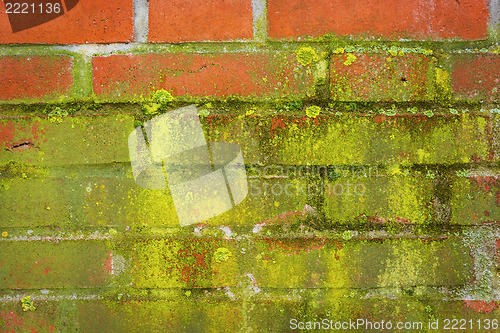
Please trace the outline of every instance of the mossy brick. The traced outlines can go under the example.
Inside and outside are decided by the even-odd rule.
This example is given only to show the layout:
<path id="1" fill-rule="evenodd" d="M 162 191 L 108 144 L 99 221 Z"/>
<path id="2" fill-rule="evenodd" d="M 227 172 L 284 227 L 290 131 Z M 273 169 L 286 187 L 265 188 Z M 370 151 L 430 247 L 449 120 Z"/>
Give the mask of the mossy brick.
<path id="1" fill-rule="evenodd" d="M 462 225 L 480 225 L 489 222 L 500 220 L 500 182 L 497 177 L 481 176 L 460 177 L 456 176 L 451 185 L 451 197 L 450 204 L 451 212 L 450 223 Z"/>
<path id="2" fill-rule="evenodd" d="M 78 315 L 78 328 L 83 332 L 99 332 L 104 331 L 127 332 L 158 332 L 162 331 L 175 332 L 240 332 L 244 326 L 244 313 L 241 301 L 223 300 L 196 297 L 194 292 L 190 295 L 174 300 L 138 300 L 119 302 L 111 300 L 81 301 L 77 303 Z"/>
<path id="3" fill-rule="evenodd" d="M 278 39 L 288 38 L 293 39 L 301 39 L 305 37 L 319 37 L 325 35 L 344 36 L 371 39 L 376 38 L 386 40 L 414 39 L 419 40 L 440 40 L 452 38 L 471 40 L 487 39 L 488 8 L 485 0 L 466 0 L 458 2 L 448 1 L 431 1 L 424 4 L 416 0 L 405 1 L 404 4 L 396 0 L 357 3 L 347 0 L 328 1 L 324 0 L 269 0 L 267 10 L 269 38 Z"/>
<path id="4" fill-rule="evenodd" d="M 0 57 L 0 101 L 14 103 L 21 102 L 25 103 L 36 102 L 47 102 L 60 100 L 61 96 L 65 97 L 72 97 L 74 80 L 73 75 L 74 62 L 73 57 L 62 55 L 17 55 L 13 56 L 5 55 Z"/>
<path id="5" fill-rule="evenodd" d="M 335 224 L 356 224 L 358 218 L 363 217 L 380 221 L 396 221 L 414 224 L 425 224 L 432 223 L 432 202 L 434 198 L 434 188 L 432 180 L 421 176 L 410 175 L 406 176 L 395 176 L 365 177 L 363 172 L 359 177 L 343 177 L 325 182 L 324 195 L 325 216 Z"/>
<path id="6" fill-rule="evenodd" d="M 23 311 L 21 301 L 14 301 L 0 302 L 0 329 L 4 332 L 54 332 L 59 326 L 57 310 L 57 302 L 51 301 L 40 300 L 35 297 L 30 297 L 36 307 L 36 311 Z"/>
<path id="7" fill-rule="evenodd" d="M 149 31 L 148 38 L 149 42 L 165 42 L 170 43 L 189 42 L 212 41 L 243 40 L 247 40 L 251 39 L 253 35 L 252 16 L 252 5 L 251 0 L 237 1 L 225 1 L 221 0 L 209 1 L 197 0 L 193 1 L 185 0 L 168 1 L 154 0 L 149 1 Z"/>
<path id="8" fill-rule="evenodd" d="M 6 118 L 0 119 L 0 131 L 3 135 L 0 139 L 0 165 L 11 161 L 43 166 L 65 165 L 72 164 L 91 164 L 121 162 L 129 162 L 128 141 L 128 136 L 133 129 L 134 117 L 127 115 L 110 115 L 93 117 L 84 116 L 48 117 L 31 117 L 20 119 Z"/>
<path id="9" fill-rule="evenodd" d="M 74 44 L 97 43 L 129 42 L 134 40 L 133 0 L 116 0 L 104 2 L 97 0 L 78 1 L 72 0 L 44 2 L 45 8 L 36 7 L 36 9 L 44 9 L 45 17 L 41 17 L 35 14 L 30 14 L 31 6 L 27 8 L 28 13 L 14 14 L 6 14 L 6 7 L 0 8 L 0 30 L 2 34 L 0 38 L 0 44 L 22 44 L 26 43 L 49 44 Z M 15 7 L 10 10 L 15 11 Z"/>
<path id="10" fill-rule="evenodd" d="M 274 332 L 293 330 L 300 321 L 304 327 L 317 324 L 316 329 L 327 327 L 333 329 L 344 323 L 344 331 L 348 331 L 349 325 L 360 331 L 371 329 L 369 325 L 384 325 L 382 332 L 388 332 L 407 325 L 407 331 L 436 331 L 445 330 L 445 324 L 449 329 L 453 324 L 465 331 L 497 332 L 495 325 L 500 319 L 498 301 L 470 300 L 441 300 L 425 298 L 416 287 L 414 296 L 403 296 L 388 298 L 380 297 L 360 298 L 356 290 L 349 291 L 333 289 L 313 290 L 302 290 L 298 295 L 288 290 L 268 291 L 266 299 L 236 300 L 223 300 L 210 297 L 197 297 L 183 295 L 176 299 L 161 300 L 145 299 L 128 301 L 104 300 L 71 300 L 51 301 L 39 300 L 32 297 L 37 307 L 36 311 L 23 312 L 19 302 L 9 301 L 0 303 L 0 325 L 6 330 L 50 332 L 56 330 L 71 329 L 85 332 L 116 331 L 139 332 L 149 331 L 200 332 L 242 331 L 249 330 L 259 332 L 269 330 Z M 434 325 L 434 329 L 429 329 L 430 322 Z M 392 324 L 392 330 L 386 328 Z"/>
<path id="11" fill-rule="evenodd" d="M 467 248 L 460 240 L 455 238 L 439 239 L 380 239 L 343 241 L 327 239 L 309 238 L 311 239 L 266 239 L 256 240 L 252 252 L 248 254 L 253 258 L 252 263 L 247 266 L 240 267 L 240 270 L 251 272 L 259 288 L 366 288 L 420 286 L 460 286 L 474 279 L 473 265 L 474 261 Z"/>
<path id="12" fill-rule="evenodd" d="M 164 191 L 142 189 L 136 185 L 131 174 L 130 177 L 92 177 L 80 179 L 75 184 L 75 190 L 79 193 L 74 198 L 72 205 L 77 213 L 79 220 L 86 225 L 107 226 L 114 226 L 121 227 L 128 226 L 132 227 L 153 226 L 167 226 L 174 227 L 178 226 L 177 218 L 171 197 Z"/>
<path id="13" fill-rule="evenodd" d="M 344 114 L 337 116 L 319 116 L 313 119 L 290 116 L 274 116 L 271 120 L 270 138 L 268 150 L 269 156 L 268 162 L 292 165 L 341 165 L 414 164 L 443 164 L 466 163 L 479 160 L 490 161 L 490 143 L 488 130 L 489 122 L 487 117 L 470 115 L 454 116 L 437 116 L 429 117 L 422 115 L 413 116 L 357 115 Z"/>
<path id="14" fill-rule="evenodd" d="M 330 66 L 330 87 L 332 99 L 342 101 L 394 101 L 398 102 L 430 100 L 434 98 L 433 72 L 435 64 L 435 57 L 418 54 L 409 54 L 393 55 L 389 53 L 340 53 L 331 55 Z"/>
<path id="15" fill-rule="evenodd" d="M 500 98 L 499 84 L 500 68 L 500 55 L 493 53 L 473 53 L 471 54 L 456 54 L 452 57 L 451 64 L 452 69 L 451 76 L 451 83 L 454 93 L 454 97 L 460 100 L 483 101 L 498 101 Z"/>
<path id="16" fill-rule="evenodd" d="M 266 117 L 247 115 L 248 116 L 224 115 L 213 114 L 202 118 L 201 122 L 206 134 L 207 141 L 212 142 L 227 142 L 237 144 L 241 150 L 244 161 L 246 165 L 262 161 L 265 155 L 261 147 L 265 141 L 265 129 L 267 126 L 267 121 Z M 210 109 L 205 109 L 202 105 L 198 110 L 206 110 L 210 111 Z"/>
<path id="17" fill-rule="evenodd" d="M 65 180 L 62 178 L 37 178 L 27 179 L 19 178 L 7 179 L 0 179 L 0 217 L 0 226 L 9 228 L 16 227 L 28 227 L 35 228 L 41 226 L 47 226 L 68 221 L 70 218 L 68 210 L 68 205 L 65 195 Z"/>
<path id="18" fill-rule="evenodd" d="M 0 288 L 11 289 L 64 288 L 77 288 L 102 286 L 111 272 L 112 259 L 111 252 L 103 242 L 89 240 L 67 241 L 21 241 L 5 240 L 0 243 L 0 250 L 2 254 L 0 261 Z"/>
<path id="19" fill-rule="evenodd" d="M 254 299 L 242 301 L 218 300 L 207 298 L 195 300 L 142 300 L 122 302 L 110 301 L 77 301 L 79 329 L 83 331 L 100 331 L 104 328 L 115 331 L 160 331 L 166 329 L 177 332 L 187 332 L 254 331 L 259 332 L 268 331 L 279 332 L 297 329 L 300 321 L 305 331 L 307 326 L 316 323 L 332 325 L 329 329 L 335 329 L 335 324 L 340 325 L 346 322 L 343 330 L 337 326 L 338 331 L 368 331 L 374 325 L 383 325 L 382 333 L 399 329 L 412 332 L 433 330 L 429 328 L 429 323 L 438 322 L 439 331 L 444 329 L 446 321 L 456 319 L 460 321 L 458 326 L 466 322 L 465 331 L 474 331 L 495 332 L 491 325 L 495 319 L 499 320 L 496 301 L 473 301 L 424 299 L 420 296 L 405 296 L 390 298 L 374 297 L 361 299 L 357 297 L 355 292 L 351 293 L 330 289 L 318 292 L 302 292 L 298 295 L 288 291 L 268 293 L 267 299 Z M 469 306 L 474 304 L 483 305 L 494 310 L 488 312 L 476 311 Z M 316 330 L 328 329 L 317 324 Z M 350 321 L 355 323 L 353 329 L 349 329 Z M 485 329 L 484 325 L 489 322 L 491 328 Z M 480 330 L 478 326 L 479 321 L 482 325 Z M 388 325 L 392 325 L 392 329 L 387 329 Z"/>
<path id="20" fill-rule="evenodd" d="M 309 197 L 316 195 L 316 187 L 309 185 L 307 181 L 303 179 L 270 179 L 250 178 L 248 181 L 248 193 L 246 198 L 231 210 L 205 221 L 209 225 L 243 226 L 295 224 L 305 220 L 307 215 L 306 206 Z"/>
<path id="21" fill-rule="evenodd" d="M 376 297 L 362 298 L 355 291 L 349 292 L 328 289 L 323 292 L 300 293 L 300 296 L 279 297 L 275 296 L 270 300 L 255 301 L 248 311 L 248 326 L 257 331 L 272 330 L 270 331 L 309 330 L 320 331 L 335 330 L 345 332 L 378 330 L 382 332 L 404 331 L 417 332 L 448 331 L 454 327 L 466 332 L 495 332 L 499 329 L 494 325 L 500 321 L 497 301 L 459 300 L 444 300 L 428 299 L 420 295 L 417 287 L 414 296 L 384 297 Z M 483 305 L 487 311 L 476 311 L 470 307 L 477 304 L 479 309 Z"/>
<path id="22" fill-rule="evenodd" d="M 294 54 L 281 52 L 273 52 L 253 53 L 237 52 L 235 53 L 167 53 L 125 54 L 94 57 L 92 62 L 93 70 L 93 85 L 96 98 L 100 101 L 123 101 L 140 100 L 158 89 L 164 89 L 171 92 L 175 96 L 183 99 L 218 98 L 237 97 L 245 99 L 265 99 L 281 97 L 302 98 L 314 93 L 313 75 L 310 67 L 304 67 L 299 64 Z"/>
<path id="23" fill-rule="evenodd" d="M 322 331 L 335 330 L 345 332 L 373 330 L 373 325 L 376 321 L 381 332 L 389 332 L 394 331 L 398 322 L 408 322 L 418 324 L 421 320 L 427 325 L 427 316 L 424 308 L 425 304 L 413 299 L 359 298 L 354 291 L 348 291 L 332 289 L 325 289 L 323 293 L 314 291 L 307 293 L 301 292 L 299 296 L 292 296 L 280 298 L 276 296 L 269 300 L 261 301 L 255 301 L 255 305 L 248 310 L 249 326 L 256 331 L 264 331 L 269 328 L 272 332 L 297 331 L 305 330 Z M 386 329 L 388 321 L 392 326 L 393 330 Z M 414 326 L 410 332 L 416 332 L 419 326 Z M 383 321 L 384 329 L 380 328 Z M 373 324 L 370 329 L 369 322 Z"/>
<path id="24" fill-rule="evenodd" d="M 150 239 L 131 243 L 129 247 L 131 251 L 130 254 L 133 259 L 130 279 L 135 287 L 140 288 L 204 288 L 228 286 L 234 286 L 239 273 L 238 267 L 236 247 L 233 241 L 218 239 L 204 239 L 186 238 L 184 239 Z"/>

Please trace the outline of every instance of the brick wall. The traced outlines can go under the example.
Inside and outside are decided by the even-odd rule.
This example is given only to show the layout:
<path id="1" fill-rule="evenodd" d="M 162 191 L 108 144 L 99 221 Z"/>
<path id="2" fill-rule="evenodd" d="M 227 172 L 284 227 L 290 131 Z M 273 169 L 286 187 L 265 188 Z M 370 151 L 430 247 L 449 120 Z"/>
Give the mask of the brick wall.
<path id="1" fill-rule="evenodd" d="M 452 328 L 455 321 L 468 332 L 497 331 L 499 319 L 500 215 L 500 107 L 499 2 L 480 0 L 378 1 L 316 0 L 109 0 L 51 1 L 53 13 L 40 21 L 30 10 L 48 11 L 46 2 L 26 1 L 28 14 L 13 14 L 17 2 L 4 0 L 0 5 L 0 325 L 2 332 L 32 331 L 131 332 L 230 332 L 297 331 L 316 321 L 340 331 L 377 329 L 419 331 L 420 322 L 425 330 Z M 134 182 L 127 143 L 129 132 L 156 114 L 194 103 L 198 108 L 206 140 L 237 143 L 242 150 L 248 178 L 249 195 L 239 206 L 202 223 L 181 228 L 169 191 L 142 189 Z M 154 92 L 164 89 L 175 98 L 162 110 L 153 104 Z M 24 312 L 29 306 L 28 295 L 36 308 Z"/>

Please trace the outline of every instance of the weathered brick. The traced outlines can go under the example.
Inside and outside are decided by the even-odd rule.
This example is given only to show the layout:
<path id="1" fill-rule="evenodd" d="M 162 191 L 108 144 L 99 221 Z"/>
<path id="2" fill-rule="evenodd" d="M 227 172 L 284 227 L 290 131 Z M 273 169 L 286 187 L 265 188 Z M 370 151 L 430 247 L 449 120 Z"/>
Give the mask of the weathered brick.
<path id="1" fill-rule="evenodd" d="M 238 272 L 237 252 L 234 242 L 217 239 L 152 239 L 134 243 L 133 258 L 134 256 L 132 279 L 134 286 L 141 288 L 195 288 L 228 286 L 235 285 Z"/>
<path id="2" fill-rule="evenodd" d="M 329 1 L 325 0 L 268 0 L 268 30 L 270 38 L 291 38 L 296 39 L 307 36 L 316 37 L 326 34 L 332 34 L 340 36 L 354 36 L 395 40 L 402 38 L 439 40 L 449 38 L 457 38 L 470 40 L 487 39 L 488 8 L 486 0 L 466 0 L 458 2 L 433 0 L 424 3 L 414 0 L 402 2 L 397 0 L 356 3 L 346 0 Z"/>
<path id="3" fill-rule="evenodd" d="M 500 182 L 497 177 L 478 176 L 473 177 L 457 177 L 453 182 L 451 186 L 451 193 L 452 193 L 450 205 L 451 209 L 451 214 L 450 223 L 465 225 L 473 224 L 471 225 L 482 224 L 486 222 L 497 221 L 500 219 Z"/>
<path id="4" fill-rule="evenodd" d="M 324 191 L 325 215 L 335 223 L 357 223 L 357 219 L 361 217 L 382 221 L 395 220 L 415 224 L 424 224 L 432 221 L 432 203 L 434 196 L 433 182 L 429 179 L 419 176 L 367 177 L 363 170 L 358 177 L 342 177 L 336 180 L 330 180 L 325 183 Z"/>
<path id="5" fill-rule="evenodd" d="M 330 63 L 330 80 L 331 98 L 342 101 L 415 101 L 432 99 L 434 95 L 433 76 L 433 69 L 435 62 L 434 57 L 417 54 L 392 55 L 388 53 L 340 53 L 332 55 Z"/>
<path id="6" fill-rule="evenodd" d="M 0 7 L 0 44 L 40 43 L 51 44 L 73 44 L 127 42 L 134 40 L 133 5 L 133 0 L 119 0 L 109 1 L 89 0 L 85 1 L 65 0 L 62 5 L 60 13 L 40 16 L 40 1 L 24 1 L 29 5 L 23 14 L 6 14 L 6 7 Z M 44 13 L 54 9 L 54 4 L 61 1 L 44 2 Z M 37 14 L 33 14 L 33 10 L 38 10 Z M 34 3 L 34 8 L 30 5 Z M 13 3 L 16 1 L 7 1 Z"/>
<path id="7" fill-rule="evenodd" d="M 130 160 L 128 150 L 128 135 L 133 129 L 134 117 L 127 115 L 112 115 L 110 116 L 89 117 L 81 116 L 55 117 L 43 118 L 37 117 L 18 119 L 0 118 L 0 131 L 3 135 L 0 139 L 0 163 L 6 163 L 10 161 L 28 163 L 36 165 L 92 164 L 99 163 L 126 162 Z"/>
<path id="8" fill-rule="evenodd" d="M 452 63 L 452 68 L 451 81 L 454 92 L 456 98 L 463 100 L 474 100 L 497 101 L 500 97 L 500 91 L 498 91 L 500 80 L 500 56 L 496 54 L 466 54 L 454 55 Z"/>
<path id="9" fill-rule="evenodd" d="M 256 239 L 248 244 L 238 244 L 233 241 L 217 239 L 166 239 L 135 242 L 130 255 L 134 258 L 132 280 L 136 287 L 145 288 L 198 288 L 235 286 L 244 281 L 249 284 L 249 276 L 257 288 L 360 288 L 418 286 L 436 286 L 440 285 L 457 286 L 474 279 L 473 260 L 468 249 L 459 239 L 453 238 L 435 240 L 431 239 L 423 240 L 419 239 L 353 240 L 347 242 L 322 238 L 275 239 Z M 221 259 L 221 249 L 230 253 L 227 257 Z"/>
<path id="10" fill-rule="evenodd" d="M 24 179 L 16 178 L 14 179 L 0 179 L 0 217 L 0 227 L 33 227 L 54 225 L 68 221 L 70 216 L 69 216 L 67 203 L 65 195 L 65 183 L 64 179 L 60 178 Z"/>
<path id="11" fill-rule="evenodd" d="M 98 332 L 105 331 L 128 332 L 153 332 L 157 331 L 182 332 L 239 332 L 244 326 L 244 310 L 240 301 L 209 299 L 198 299 L 193 295 L 187 296 L 183 299 L 171 300 L 136 300 L 123 302 L 109 301 L 85 301 L 77 303 L 78 315 L 78 327 L 83 332 Z"/>
<path id="12" fill-rule="evenodd" d="M 68 56 L 60 55 L 53 55 L 51 56 L 0 56 L 0 101 L 21 102 L 29 102 L 52 101 L 57 100 L 62 96 L 71 97 L 73 85 L 73 58 Z"/>
<path id="13" fill-rule="evenodd" d="M 207 141 L 212 142 L 227 142 L 237 144 L 241 150 L 246 165 L 263 160 L 264 154 L 261 148 L 264 142 L 265 130 L 267 126 L 267 119 L 263 117 L 251 115 L 246 116 L 224 115 L 213 114 L 201 119 L 201 123 L 205 130 Z M 200 112 L 204 107 L 199 107 Z"/>
<path id="14" fill-rule="evenodd" d="M 0 302 L 0 329 L 4 332 L 54 332 L 59 327 L 58 319 L 58 315 L 56 314 L 57 306 L 54 302 L 41 301 L 31 296 L 31 302 L 32 300 L 37 310 L 24 312 L 22 309 L 21 302 Z"/>
<path id="15" fill-rule="evenodd" d="M 348 114 L 339 116 L 319 116 L 314 119 L 280 116 L 273 116 L 270 130 L 269 163 L 279 163 L 291 165 L 367 165 L 413 163 L 424 164 L 442 164 L 465 163 L 479 160 L 490 161 L 490 145 L 488 137 L 488 119 L 482 116 L 437 116 L 429 117 L 421 115 L 415 116 L 353 116 Z"/>
<path id="16" fill-rule="evenodd" d="M 468 250 L 459 239 L 452 238 L 436 240 L 407 239 L 367 240 L 354 240 L 344 243 L 334 240 L 313 238 L 309 239 L 263 239 L 255 242 L 255 252 L 249 253 L 253 258 L 251 267 L 239 267 L 253 275 L 259 288 L 349 288 L 382 287 L 461 285 L 474 278 L 473 259 Z"/>
<path id="17" fill-rule="evenodd" d="M 119 176 L 109 177 L 89 177 L 78 179 L 72 182 L 67 179 L 66 184 L 67 198 L 70 209 L 72 222 L 87 225 L 127 226 L 134 227 L 146 226 L 151 227 L 180 227 L 172 197 L 169 191 L 143 189 L 136 185 L 130 171 L 127 167 L 128 177 Z M 305 180 L 262 179 L 258 178 L 248 178 L 248 193 L 246 198 L 239 204 L 230 210 L 207 220 L 201 223 L 213 226 L 225 225 L 230 226 L 252 226 L 263 223 L 272 224 L 280 224 L 305 219 L 306 215 L 304 209 L 308 196 L 308 186 Z M 309 192 L 315 192 L 314 188 Z"/>
<path id="18" fill-rule="evenodd" d="M 281 225 L 287 223 L 295 223 L 304 220 L 307 216 L 306 205 L 308 197 L 308 185 L 306 180 L 300 179 L 296 180 L 278 179 L 266 179 L 252 178 L 248 180 L 248 194 L 244 201 L 232 209 L 207 221 L 206 224 L 213 225 L 244 226 L 269 225 Z M 315 190 L 311 188 L 309 192 L 315 195 Z"/>
<path id="19" fill-rule="evenodd" d="M 311 69 L 300 66 L 293 54 L 269 53 L 223 53 L 219 54 L 181 53 L 169 53 L 165 54 L 152 53 L 132 55 L 113 55 L 93 58 L 93 78 L 94 92 L 100 101 L 139 100 L 141 96 L 145 96 L 159 89 L 169 90 L 173 95 L 189 99 L 194 98 L 239 96 L 247 99 L 256 98 L 267 98 L 285 96 L 293 98 L 303 97 L 313 92 L 313 81 Z"/>
<path id="20" fill-rule="evenodd" d="M 103 285 L 111 270 L 111 251 L 107 249 L 103 242 L 88 241 L 4 241 L 0 242 L 0 248 L 2 255 L 0 259 L 0 288 L 13 289 L 92 287 Z"/>
<path id="21" fill-rule="evenodd" d="M 173 43 L 195 41 L 217 41 L 247 39 L 251 39 L 253 34 L 251 0 L 237 1 L 233 0 L 229 1 L 217 0 L 206 1 L 200 0 L 193 1 L 185 0 L 166 1 L 156 0 L 149 1 L 149 33 L 148 37 L 150 42 L 164 42 Z"/>
<path id="22" fill-rule="evenodd" d="M 323 331 L 332 330 L 346 332 L 378 330 L 382 332 L 404 331 L 417 332 L 447 331 L 453 328 L 469 332 L 497 332 L 500 319 L 500 314 L 498 310 L 498 301 L 484 301 L 438 300 L 424 298 L 420 295 L 411 297 L 405 296 L 394 298 L 361 298 L 354 292 L 345 292 L 331 289 L 321 293 L 315 291 L 308 293 L 302 291 L 296 298 L 288 297 L 276 297 L 270 300 L 255 301 L 248 311 L 248 318 L 247 325 L 257 331 L 270 330 L 274 332 L 296 330 L 296 331 L 307 330 Z M 475 311 L 473 307 L 480 308 L 484 306 L 488 311 Z"/>
<path id="23" fill-rule="evenodd" d="M 36 177 L 24 179 L 20 177 L 0 179 L 0 214 L 3 218 L 0 222 L 1 227 L 72 226 L 106 226 L 122 228 L 126 226 L 133 227 L 179 227 L 179 222 L 172 198 L 168 191 L 154 190 L 140 188 L 134 181 L 129 164 L 86 168 L 73 167 L 67 175 L 60 170 L 60 177 Z M 309 192 L 315 194 L 316 188 L 309 189 L 306 180 L 264 179 L 251 177 L 248 181 L 248 196 L 239 204 L 229 211 L 202 222 L 208 225 L 215 226 L 224 225 L 232 227 L 237 226 L 252 226 L 263 223 L 267 225 L 290 223 L 304 220 L 306 216 L 305 208 Z"/>

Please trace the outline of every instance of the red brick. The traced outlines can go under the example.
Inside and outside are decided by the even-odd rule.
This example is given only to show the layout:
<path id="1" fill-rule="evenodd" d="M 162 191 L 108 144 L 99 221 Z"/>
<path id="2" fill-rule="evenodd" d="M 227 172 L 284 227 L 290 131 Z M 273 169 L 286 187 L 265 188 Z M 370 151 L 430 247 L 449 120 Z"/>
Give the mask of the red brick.
<path id="1" fill-rule="evenodd" d="M 175 0 L 171 1 L 151 0 L 149 3 L 150 8 L 149 15 L 149 42 L 171 42 L 176 43 L 190 41 L 215 41 L 245 39 L 251 39 L 253 34 L 252 19 L 251 0 Z"/>
<path id="2" fill-rule="evenodd" d="M 387 53 L 373 53 L 365 54 L 355 53 L 351 54 L 344 53 L 340 54 L 334 54 L 331 58 L 330 70 L 331 94 L 332 99 L 344 101 L 386 101 L 390 100 L 397 101 L 405 101 L 424 100 L 432 97 L 432 82 L 429 82 L 433 75 L 428 75 L 433 66 L 435 60 L 431 57 L 418 54 L 406 54 L 393 56 Z"/>
<path id="3" fill-rule="evenodd" d="M 88 43 L 96 43 L 129 42 L 134 40 L 133 14 L 133 0 L 115 0 L 111 1 L 91 0 L 80 1 L 72 9 L 65 11 L 64 15 L 57 17 L 47 22 L 21 31 L 13 32 L 5 6 L 0 6 L 0 40 L 0 44 L 19 43 L 77 44 Z M 25 16 L 27 20 L 33 18 L 31 14 L 18 14 L 30 16 Z M 65 0 L 65 8 L 68 9 L 69 1 Z M 32 1 L 19 1 L 30 3 Z"/>
<path id="4" fill-rule="evenodd" d="M 73 58 L 68 56 L 59 55 L 55 56 L 6 56 L 0 57 L 0 100 L 9 101 L 48 101 L 58 99 L 61 95 L 70 96 L 73 83 Z"/>
<path id="5" fill-rule="evenodd" d="M 92 241 L 3 241 L 0 245 L 0 250 L 2 254 L 0 258 L 0 288 L 19 289 L 53 288 L 76 287 L 93 287 L 103 285 L 110 272 L 112 261 L 111 253 L 102 242 Z"/>
<path id="6" fill-rule="evenodd" d="M 300 66 L 294 55 L 270 53 L 261 54 L 253 53 L 197 54 L 180 53 L 166 54 L 158 54 L 154 53 L 138 55 L 114 55 L 102 57 L 94 57 L 93 62 L 94 92 L 100 100 L 123 100 L 138 99 L 142 95 L 146 95 L 158 89 L 170 90 L 174 96 L 198 97 L 227 97 L 233 95 L 249 98 L 256 97 L 277 97 L 281 96 L 298 97 L 304 97 L 313 84 L 312 74 L 310 69 Z"/>
<path id="7" fill-rule="evenodd" d="M 498 89 L 500 82 L 500 56 L 492 54 L 467 54 L 458 56 L 454 59 L 453 68 L 451 79 L 453 89 L 456 97 L 460 99 L 467 99 L 495 101 L 500 99 L 500 92 Z"/>
<path id="8" fill-rule="evenodd" d="M 296 38 L 302 36 L 316 37 L 329 33 L 341 36 L 356 35 L 366 37 L 378 37 L 395 40 L 402 38 L 438 40 L 448 38 L 455 38 L 475 40 L 487 38 L 487 27 L 488 17 L 487 2 L 483 0 L 440 1 L 436 0 L 427 1 L 407 0 L 381 0 L 366 2 L 343 0 L 268 0 L 268 33 L 271 38 Z"/>

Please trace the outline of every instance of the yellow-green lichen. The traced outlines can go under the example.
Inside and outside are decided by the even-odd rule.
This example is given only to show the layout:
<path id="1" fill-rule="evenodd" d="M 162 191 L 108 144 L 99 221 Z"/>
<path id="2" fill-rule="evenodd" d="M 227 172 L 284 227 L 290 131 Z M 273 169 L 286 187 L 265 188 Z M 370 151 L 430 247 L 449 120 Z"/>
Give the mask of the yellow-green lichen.
<path id="1" fill-rule="evenodd" d="M 27 297 L 23 297 L 21 301 L 22 305 L 23 311 L 34 311 L 36 310 L 36 306 L 35 308 L 33 301 L 31 301 L 31 296 L 25 296 Z"/>
<path id="2" fill-rule="evenodd" d="M 343 64 L 347 66 L 351 65 L 357 58 L 354 54 L 350 53 L 349 53 L 346 60 Z"/>
<path id="3" fill-rule="evenodd" d="M 316 62 L 320 59 L 319 58 L 316 52 L 313 48 L 309 47 L 301 47 L 296 53 L 296 57 L 299 63 L 304 66 L 310 65 L 311 63 Z"/>
<path id="4" fill-rule="evenodd" d="M 318 106 L 311 106 L 306 108 L 306 115 L 311 118 L 315 118 L 320 114 L 321 110 L 322 109 Z"/>
<path id="5" fill-rule="evenodd" d="M 226 248 L 220 247 L 222 248 L 218 248 L 214 254 L 214 258 L 216 262 L 220 263 L 226 261 L 231 255 L 232 257 L 232 253 Z"/>
<path id="6" fill-rule="evenodd" d="M 436 95 L 436 99 L 439 100 L 443 101 L 451 99 L 452 95 L 452 90 L 451 85 L 450 76 L 449 72 L 445 70 L 438 67 L 435 70 L 435 77 Z"/>

